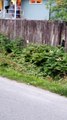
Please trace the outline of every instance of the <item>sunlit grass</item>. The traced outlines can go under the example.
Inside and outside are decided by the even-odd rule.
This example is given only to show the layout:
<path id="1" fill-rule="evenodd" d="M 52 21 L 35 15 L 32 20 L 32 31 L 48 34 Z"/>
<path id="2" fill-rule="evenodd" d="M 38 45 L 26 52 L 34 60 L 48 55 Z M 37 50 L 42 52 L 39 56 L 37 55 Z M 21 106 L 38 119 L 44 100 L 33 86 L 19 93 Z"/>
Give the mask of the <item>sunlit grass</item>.
<path id="1" fill-rule="evenodd" d="M 66 84 L 64 84 L 60 81 L 61 82 L 52 81 L 46 78 L 44 79 L 33 76 L 31 76 L 27 74 L 22 73 L 22 74 L 18 72 L 17 71 L 10 68 L 1 68 L 0 66 L 0 76 L 6 77 L 12 80 L 16 80 L 18 82 L 29 84 L 43 89 L 48 90 L 52 92 L 54 92 L 61 95 L 67 96 L 67 85 L 64 85 L 67 84 L 67 82 L 64 83 Z"/>

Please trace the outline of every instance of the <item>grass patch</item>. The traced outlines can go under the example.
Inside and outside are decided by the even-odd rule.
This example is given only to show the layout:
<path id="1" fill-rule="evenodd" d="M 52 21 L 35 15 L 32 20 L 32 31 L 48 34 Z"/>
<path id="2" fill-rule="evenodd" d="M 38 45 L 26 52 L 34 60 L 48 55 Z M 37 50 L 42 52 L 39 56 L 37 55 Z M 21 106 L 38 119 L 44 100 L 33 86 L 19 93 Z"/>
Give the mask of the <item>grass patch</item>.
<path id="1" fill-rule="evenodd" d="M 33 85 L 40 88 L 51 91 L 52 92 L 62 95 L 67 96 L 67 85 L 64 85 L 67 83 L 64 84 L 63 85 L 61 81 L 58 82 L 54 81 L 50 81 L 50 80 L 46 78 L 44 79 L 33 76 L 31 76 L 27 74 L 22 74 L 18 72 L 17 71 L 10 68 L 0 68 L 0 76 L 6 77 L 10 79 L 15 80 L 18 82 L 24 83 L 28 84 Z"/>

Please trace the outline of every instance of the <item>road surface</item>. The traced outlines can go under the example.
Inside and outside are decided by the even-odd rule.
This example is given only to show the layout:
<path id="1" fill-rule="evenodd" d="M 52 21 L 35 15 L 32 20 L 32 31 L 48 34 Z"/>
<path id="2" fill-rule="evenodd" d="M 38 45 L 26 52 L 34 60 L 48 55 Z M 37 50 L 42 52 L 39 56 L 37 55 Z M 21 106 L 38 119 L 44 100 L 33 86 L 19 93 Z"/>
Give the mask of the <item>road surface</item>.
<path id="1" fill-rule="evenodd" d="M 63 97 L 60 96 L 55 94 L 48 91 L 45 91 L 41 89 L 27 85 L 15 82 L 16 81 L 12 81 L 5 78 L 0 77 L 0 120 L 67 120 L 67 98 Z"/>

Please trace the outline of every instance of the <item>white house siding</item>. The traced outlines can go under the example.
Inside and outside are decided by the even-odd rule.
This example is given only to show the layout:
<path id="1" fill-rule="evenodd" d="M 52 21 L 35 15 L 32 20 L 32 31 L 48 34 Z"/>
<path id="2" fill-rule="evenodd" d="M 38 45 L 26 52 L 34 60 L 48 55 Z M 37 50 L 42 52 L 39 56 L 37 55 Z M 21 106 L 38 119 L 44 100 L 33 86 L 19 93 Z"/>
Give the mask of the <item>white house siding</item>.
<path id="1" fill-rule="evenodd" d="M 46 4 L 46 0 L 43 0 L 42 4 L 31 4 L 30 5 L 29 0 L 22 0 L 22 9 L 24 14 L 24 18 L 30 20 L 48 20 L 49 18 L 49 11 L 46 7 L 45 2 Z"/>

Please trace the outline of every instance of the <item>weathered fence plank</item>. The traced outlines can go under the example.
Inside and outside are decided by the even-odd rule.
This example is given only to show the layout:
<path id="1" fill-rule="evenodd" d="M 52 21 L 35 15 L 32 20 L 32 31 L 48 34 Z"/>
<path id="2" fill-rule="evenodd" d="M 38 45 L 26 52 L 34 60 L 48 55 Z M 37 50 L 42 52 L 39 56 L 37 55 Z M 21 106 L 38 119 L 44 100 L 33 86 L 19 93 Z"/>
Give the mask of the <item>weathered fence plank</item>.
<path id="1" fill-rule="evenodd" d="M 67 23 L 65 23 L 65 51 L 67 51 Z"/>

